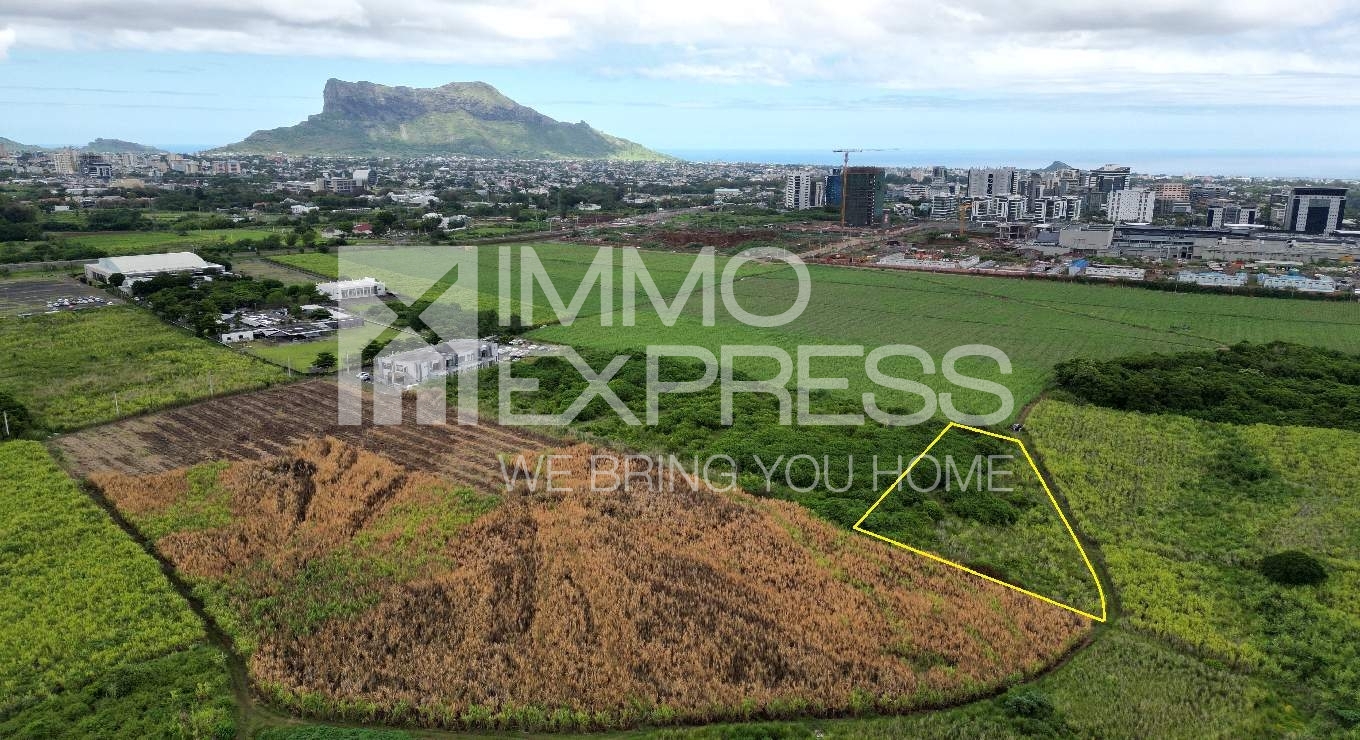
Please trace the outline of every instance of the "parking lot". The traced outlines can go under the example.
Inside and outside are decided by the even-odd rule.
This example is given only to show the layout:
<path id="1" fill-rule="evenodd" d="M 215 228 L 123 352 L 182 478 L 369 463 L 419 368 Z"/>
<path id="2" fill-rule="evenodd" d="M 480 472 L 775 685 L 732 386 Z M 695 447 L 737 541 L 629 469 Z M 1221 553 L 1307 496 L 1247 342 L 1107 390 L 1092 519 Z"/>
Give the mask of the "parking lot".
<path id="1" fill-rule="evenodd" d="M 92 308 L 119 302 L 104 291 L 90 287 L 66 276 L 48 276 L 48 277 L 14 278 L 0 280 L 0 316 L 10 316 Z"/>

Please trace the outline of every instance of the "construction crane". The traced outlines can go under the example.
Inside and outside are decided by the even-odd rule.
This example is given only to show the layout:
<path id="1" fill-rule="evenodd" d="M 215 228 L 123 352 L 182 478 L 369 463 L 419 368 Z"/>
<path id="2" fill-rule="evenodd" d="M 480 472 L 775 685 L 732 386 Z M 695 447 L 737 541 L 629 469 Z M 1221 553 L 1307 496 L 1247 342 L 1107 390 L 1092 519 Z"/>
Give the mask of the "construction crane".
<path id="1" fill-rule="evenodd" d="M 896 151 L 898 148 L 838 148 L 831 151 L 843 154 L 843 165 L 841 169 L 841 217 L 840 222 L 843 227 L 846 221 L 846 185 L 847 181 L 846 174 L 848 167 L 849 153 L 868 152 L 891 151 Z"/>
<path id="2" fill-rule="evenodd" d="M 960 201 L 958 204 L 958 217 L 959 221 L 958 236 L 961 240 L 966 237 L 966 222 L 971 210 L 972 203 L 967 201 Z"/>

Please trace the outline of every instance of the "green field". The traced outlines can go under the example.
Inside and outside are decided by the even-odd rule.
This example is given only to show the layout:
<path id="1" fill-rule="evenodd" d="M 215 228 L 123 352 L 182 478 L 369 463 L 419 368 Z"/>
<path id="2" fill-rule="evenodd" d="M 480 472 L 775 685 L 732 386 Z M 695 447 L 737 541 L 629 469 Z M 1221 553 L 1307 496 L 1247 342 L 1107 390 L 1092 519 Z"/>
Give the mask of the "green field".
<path id="1" fill-rule="evenodd" d="M 338 274 L 339 256 L 335 253 L 305 252 L 307 253 L 270 255 L 266 260 L 334 279 Z M 346 253 L 354 255 L 355 251 L 351 251 Z"/>
<path id="2" fill-rule="evenodd" d="M 274 279 L 287 284 L 317 282 L 317 278 L 311 275 L 277 262 L 270 258 L 258 257 L 237 257 L 232 260 L 232 268 L 233 272 L 259 279 Z"/>
<path id="3" fill-rule="evenodd" d="M 260 341 L 238 346 L 249 353 L 266 359 L 285 367 L 291 367 L 294 373 L 306 373 L 319 353 L 325 351 L 335 354 L 337 349 L 337 341 L 334 336 L 330 338 L 304 342 L 275 343 Z"/>
<path id="4" fill-rule="evenodd" d="M 232 737 L 234 708 L 224 655 L 206 642 L 204 627 L 160 571 L 158 564 L 124 533 L 56 466 L 39 443 L 22 441 L 0 444 L 0 578 L 0 737 Z"/>
<path id="5" fill-rule="evenodd" d="M 1123 624 L 1233 671 L 1265 680 L 1301 714 L 1311 732 L 1325 736 L 1360 723 L 1360 642 L 1360 513 L 1354 456 L 1338 452 L 1360 450 L 1360 433 L 1319 428 L 1218 424 L 1173 416 L 1154 416 L 1046 401 L 1036 407 L 1027 422 L 1056 484 L 1065 493 L 1079 527 L 1098 545 L 1122 601 Z M 1278 585 L 1261 573 L 1264 557 L 1292 549 L 1302 551 L 1324 563 L 1328 577 L 1318 585 Z"/>
<path id="6" fill-rule="evenodd" d="M 636 326 L 621 327 L 622 285 L 621 257 L 614 255 L 613 326 L 601 323 L 598 289 L 587 299 L 580 318 L 570 326 L 547 326 L 532 336 L 545 341 L 618 352 L 643 350 L 648 344 L 696 344 L 716 351 L 722 345 L 775 345 L 795 353 L 799 345 L 860 345 L 868 350 L 890 344 L 916 345 L 929 352 L 935 365 L 927 374 L 915 360 L 901 357 L 887 360 L 880 367 L 889 374 L 919 380 L 938 391 L 955 391 L 955 402 L 964 412 L 987 413 L 999 407 L 995 395 L 959 388 L 943 378 L 940 365 L 947 351 L 965 343 L 1001 348 L 1013 365 L 1007 376 L 988 358 L 966 358 L 958 364 L 959 372 L 1001 382 L 1013 392 L 1016 412 L 1050 381 L 1053 364 L 1072 357 L 1108 358 L 1126 354 L 1207 349 L 1240 341 L 1284 340 L 1360 353 L 1360 304 L 1303 301 L 1203 294 L 1174 294 L 1127 287 L 808 266 L 814 284 L 806 311 L 790 324 L 772 329 L 748 327 L 731 316 L 717 299 L 716 326 L 704 326 L 697 292 L 672 328 L 665 326 L 639 290 Z M 325 275 L 337 275 L 342 258 L 346 277 L 375 276 L 403 297 L 425 289 L 435 276 L 426 276 L 435 246 L 320 254 L 283 255 L 271 259 Z M 514 312 L 522 314 L 520 287 L 522 249 L 532 248 L 552 277 L 562 299 L 569 300 L 597 253 L 593 247 L 538 243 L 510 246 Z M 733 286 L 736 298 L 747 311 L 771 316 L 791 306 L 798 289 L 791 269 L 777 263 L 746 266 Z M 920 405 L 919 397 L 880 389 L 867 378 L 862 357 L 813 360 L 812 373 L 849 378 L 849 389 L 832 392 L 855 398 L 865 391 L 879 391 L 885 398 Z M 693 263 L 694 256 L 667 252 L 640 252 L 665 299 L 672 300 Z M 480 247 L 477 303 L 483 308 L 497 307 L 500 247 Z M 555 319 L 541 289 L 530 296 L 536 324 Z M 758 377 L 770 375 L 772 361 L 738 358 L 736 367 Z"/>
<path id="7" fill-rule="evenodd" d="M 221 393 L 263 387 L 285 379 L 284 371 L 167 325 L 148 312 L 130 305 L 71 313 L 48 314 L 0 321 L 0 388 L 11 393 L 30 410 L 38 423 L 52 431 L 63 431 Z"/>
<path id="8" fill-rule="evenodd" d="M 178 251 L 192 251 L 197 248 L 236 242 L 248 239 L 258 240 L 276 232 L 257 229 L 207 229 L 190 231 L 183 236 L 171 231 L 141 232 L 103 232 L 97 233 L 75 232 L 51 234 L 54 238 L 58 238 L 100 249 L 112 256 L 132 254 Z"/>

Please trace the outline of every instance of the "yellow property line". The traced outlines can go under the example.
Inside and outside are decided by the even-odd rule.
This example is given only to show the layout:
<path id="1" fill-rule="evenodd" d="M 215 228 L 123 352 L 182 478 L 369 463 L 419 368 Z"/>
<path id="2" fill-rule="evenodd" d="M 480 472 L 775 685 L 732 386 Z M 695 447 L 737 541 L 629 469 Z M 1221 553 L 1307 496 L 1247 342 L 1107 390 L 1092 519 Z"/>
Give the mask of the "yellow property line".
<path id="1" fill-rule="evenodd" d="M 1069 521 L 1023 442 L 1019 439 L 950 421 L 947 425 L 907 467 L 853 526 L 854 530 L 922 556 L 1035 598 L 1047 603 L 1100 622 L 1105 622 L 1108 617 L 1106 598 L 1100 579 Z M 861 526 L 873 512 L 907 477 L 913 469 L 950 430 L 956 428 L 1017 444 L 1035 474 L 1077 549 L 1097 588 L 1102 613 L 1098 616 L 972 569 L 962 564 L 948 560 L 930 552 L 915 548 L 866 529 Z"/>

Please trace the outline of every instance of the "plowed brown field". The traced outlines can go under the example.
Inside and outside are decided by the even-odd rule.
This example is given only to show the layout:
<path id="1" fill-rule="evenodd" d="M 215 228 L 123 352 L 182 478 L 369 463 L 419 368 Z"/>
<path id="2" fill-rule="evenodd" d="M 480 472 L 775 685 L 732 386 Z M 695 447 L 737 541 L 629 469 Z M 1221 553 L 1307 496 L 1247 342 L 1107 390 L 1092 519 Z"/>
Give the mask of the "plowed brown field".
<path id="1" fill-rule="evenodd" d="M 82 430 L 56 439 L 53 443 L 65 465 L 79 478 L 106 471 L 131 474 L 157 473 L 213 460 L 257 460 L 279 455 L 306 438 L 327 435 L 379 453 L 406 469 L 437 473 L 452 483 L 486 491 L 503 487 L 498 454 L 542 448 L 555 442 L 540 435 L 487 423 L 474 426 L 414 424 L 413 404 L 408 400 L 404 425 L 372 426 L 367 398 L 364 405 L 364 425 L 338 425 L 337 388 L 334 380 L 317 380 L 224 397 Z"/>

